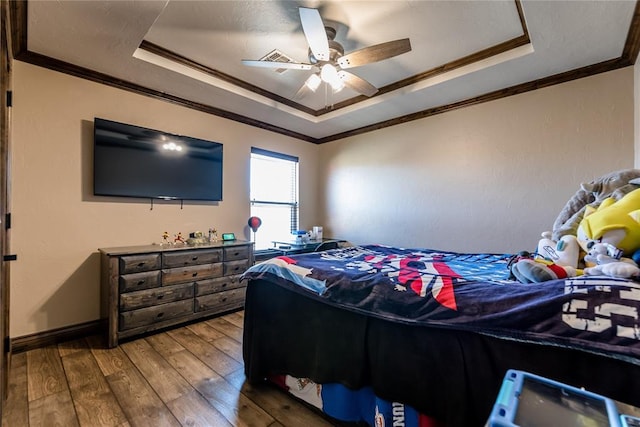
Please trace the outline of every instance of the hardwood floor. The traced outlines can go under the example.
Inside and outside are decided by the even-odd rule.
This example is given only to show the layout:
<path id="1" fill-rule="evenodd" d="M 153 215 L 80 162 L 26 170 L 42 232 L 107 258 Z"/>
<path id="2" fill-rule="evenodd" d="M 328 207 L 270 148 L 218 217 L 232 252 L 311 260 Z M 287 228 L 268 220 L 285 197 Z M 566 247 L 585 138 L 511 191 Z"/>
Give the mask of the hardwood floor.
<path id="1" fill-rule="evenodd" d="M 106 349 L 100 337 L 95 336 L 13 355 L 9 378 L 9 392 L 2 421 L 5 427 L 48 426 L 229 426 L 332 426 L 331 421 L 277 389 L 268 385 L 252 386 L 246 383 L 243 371 L 242 350 L 243 311 L 124 343 L 113 349 Z"/>

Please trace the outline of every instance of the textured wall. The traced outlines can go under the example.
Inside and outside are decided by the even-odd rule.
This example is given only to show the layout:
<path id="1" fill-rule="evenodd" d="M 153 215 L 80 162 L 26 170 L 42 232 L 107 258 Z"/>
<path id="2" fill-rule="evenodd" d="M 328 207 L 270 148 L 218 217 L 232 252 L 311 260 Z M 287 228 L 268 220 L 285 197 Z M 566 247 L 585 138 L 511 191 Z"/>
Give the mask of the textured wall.
<path id="1" fill-rule="evenodd" d="M 11 245 L 19 260 L 11 265 L 11 336 L 15 337 L 99 319 L 99 263 L 98 248 L 159 242 L 164 231 L 174 234 L 180 231 L 185 235 L 192 231 L 205 231 L 212 226 L 223 232 L 235 232 L 237 236 L 248 238 L 246 221 L 249 216 L 249 158 L 251 145 L 300 157 L 301 226 L 309 228 L 318 222 L 316 199 L 318 146 L 170 104 L 15 61 L 14 82 L 12 186 L 11 197 L 13 221 Z M 148 200 L 95 197 L 92 192 L 93 117 L 99 117 L 224 143 L 224 200 L 219 203 L 185 203 L 183 210 L 178 202 L 156 202 L 152 211 Z"/>
<path id="2" fill-rule="evenodd" d="M 357 243 L 378 243 L 414 247 L 428 247 L 460 251 L 484 251 L 501 252 L 535 248 L 541 232 L 550 229 L 556 216 L 581 183 L 615 170 L 634 167 L 634 67 L 623 69 L 522 94 L 338 141 L 321 146 L 321 174 L 327 176 L 319 199 L 323 203 L 325 234 L 348 239 Z"/>

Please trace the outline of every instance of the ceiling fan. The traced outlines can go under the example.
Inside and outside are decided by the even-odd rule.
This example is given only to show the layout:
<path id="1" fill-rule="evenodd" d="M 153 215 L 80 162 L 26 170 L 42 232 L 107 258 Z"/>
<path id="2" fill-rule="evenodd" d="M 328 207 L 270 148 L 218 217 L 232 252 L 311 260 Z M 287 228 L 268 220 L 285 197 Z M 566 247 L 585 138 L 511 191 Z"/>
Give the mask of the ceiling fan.
<path id="1" fill-rule="evenodd" d="M 325 26 L 317 9 L 300 7 L 299 11 L 302 28 L 309 46 L 309 63 L 256 60 L 241 60 L 244 65 L 277 69 L 314 70 L 296 96 L 307 88 L 315 92 L 322 82 L 329 84 L 335 93 L 346 86 L 368 97 L 372 96 L 379 90 L 374 85 L 352 73 L 344 70 L 390 58 L 411 51 L 411 46 L 408 38 L 391 41 L 367 47 L 345 54 L 342 45 L 334 40 L 336 33 L 334 28 Z"/>

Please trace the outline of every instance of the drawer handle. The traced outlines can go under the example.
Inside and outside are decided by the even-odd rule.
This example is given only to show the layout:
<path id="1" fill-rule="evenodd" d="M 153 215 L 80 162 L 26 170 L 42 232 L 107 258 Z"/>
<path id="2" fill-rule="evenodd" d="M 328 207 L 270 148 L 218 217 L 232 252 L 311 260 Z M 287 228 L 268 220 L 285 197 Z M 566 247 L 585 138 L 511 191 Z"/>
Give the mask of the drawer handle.
<path id="1" fill-rule="evenodd" d="M 158 295 L 157 298 L 159 300 L 163 299 L 164 295 Z"/>
<path id="2" fill-rule="evenodd" d="M 163 317 L 164 313 L 162 312 L 158 314 L 157 317 L 158 318 L 159 318 Z"/>
<path id="3" fill-rule="evenodd" d="M 222 286 L 222 288 L 225 288 L 227 285 L 227 283 L 223 283 Z"/>
<path id="4" fill-rule="evenodd" d="M 139 262 L 137 266 L 140 267 L 141 267 L 145 266 L 146 262 Z"/>
<path id="5" fill-rule="evenodd" d="M 198 256 L 194 256 L 193 258 L 192 256 L 192 261 L 197 261 L 198 260 Z"/>
<path id="6" fill-rule="evenodd" d="M 225 297 L 221 299 L 222 302 L 226 302 L 227 298 Z"/>
<path id="7" fill-rule="evenodd" d="M 146 280 L 140 280 L 137 282 L 137 286 L 139 286 L 145 284 Z"/>
<path id="8" fill-rule="evenodd" d="M 192 273 L 192 277 L 196 277 L 198 274 L 199 273 L 196 272 Z"/>

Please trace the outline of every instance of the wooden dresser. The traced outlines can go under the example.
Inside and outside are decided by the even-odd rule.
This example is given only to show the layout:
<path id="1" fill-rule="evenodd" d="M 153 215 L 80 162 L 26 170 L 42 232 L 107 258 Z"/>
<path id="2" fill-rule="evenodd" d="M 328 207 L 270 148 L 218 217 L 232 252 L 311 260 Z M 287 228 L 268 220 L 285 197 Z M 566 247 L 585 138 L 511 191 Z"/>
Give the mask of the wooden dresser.
<path id="1" fill-rule="evenodd" d="M 234 241 L 195 246 L 163 246 L 155 245 L 128 247 L 100 248 L 101 258 L 101 317 L 107 321 L 107 342 L 109 347 L 115 347 L 120 339 L 132 337 L 158 329 L 225 312 L 243 307 L 246 284 L 239 280 L 242 273 L 253 264 L 253 242 Z"/>

